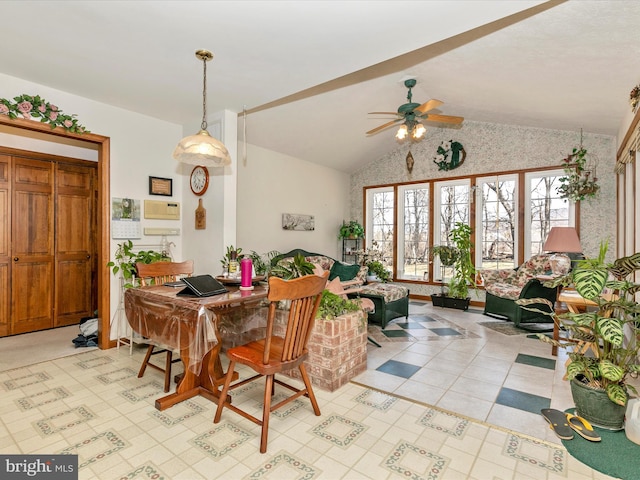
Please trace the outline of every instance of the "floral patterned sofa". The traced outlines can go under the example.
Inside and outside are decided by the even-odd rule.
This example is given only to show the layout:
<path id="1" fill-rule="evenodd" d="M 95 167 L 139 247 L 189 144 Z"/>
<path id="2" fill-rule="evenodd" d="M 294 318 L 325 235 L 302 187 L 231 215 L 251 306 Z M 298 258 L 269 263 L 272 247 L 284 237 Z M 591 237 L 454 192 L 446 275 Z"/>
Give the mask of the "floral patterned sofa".
<path id="1" fill-rule="evenodd" d="M 545 287 L 537 277 L 541 275 L 549 275 L 551 271 L 548 254 L 540 254 L 533 257 L 515 269 L 479 270 L 484 285 L 486 296 L 484 314 L 491 316 L 506 317 L 519 327 L 521 323 L 548 323 L 553 321 L 550 317 L 524 309 L 514 302 L 519 298 L 544 298 L 555 304 L 558 289 Z M 544 308 L 543 304 L 533 306 L 537 308 Z"/>

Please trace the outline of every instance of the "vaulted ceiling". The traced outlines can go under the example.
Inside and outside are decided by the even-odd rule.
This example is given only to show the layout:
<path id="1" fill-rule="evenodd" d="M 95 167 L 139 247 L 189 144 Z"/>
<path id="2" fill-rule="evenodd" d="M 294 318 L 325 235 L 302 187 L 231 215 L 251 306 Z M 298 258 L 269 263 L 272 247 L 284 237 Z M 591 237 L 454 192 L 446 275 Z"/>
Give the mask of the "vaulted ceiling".
<path id="1" fill-rule="evenodd" d="M 394 111 L 406 100 L 405 77 L 417 78 L 412 100 L 420 104 L 433 97 L 444 102 L 437 113 L 462 116 L 467 120 L 525 125 L 535 127 L 615 135 L 629 110 L 628 93 L 640 80 L 640 2 L 630 0 L 472 1 L 89 1 L 4 1 L 0 3 L 3 40 L 0 44 L 0 72 L 178 124 L 199 125 L 202 112 L 202 66 L 193 53 L 201 47 L 212 51 L 216 57 L 208 65 L 208 112 L 224 109 L 239 113 L 240 133 L 244 132 L 244 109 L 248 143 L 348 172 L 398 147 L 392 128 L 368 137 L 365 132 L 387 121 L 372 111 Z"/>

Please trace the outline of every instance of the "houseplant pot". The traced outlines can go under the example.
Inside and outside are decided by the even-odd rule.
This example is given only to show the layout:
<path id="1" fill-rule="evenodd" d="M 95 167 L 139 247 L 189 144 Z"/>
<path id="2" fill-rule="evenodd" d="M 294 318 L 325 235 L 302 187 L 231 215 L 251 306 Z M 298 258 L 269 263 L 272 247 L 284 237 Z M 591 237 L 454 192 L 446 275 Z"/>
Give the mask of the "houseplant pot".
<path id="1" fill-rule="evenodd" d="M 619 430 L 623 428 L 626 408 L 611 401 L 608 396 L 606 390 L 597 388 L 590 387 L 581 381 L 576 377 L 570 381 L 571 392 L 576 408 L 576 414 L 590 422 L 593 425 L 603 428 L 613 430 Z"/>
<path id="2" fill-rule="evenodd" d="M 523 299 L 515 301 L 524 308 L 552 317 L 566 332 L 566 338 L 555 340 L 539 334 L 541 340 L 560 348 L 571 348 L 566 366 L 566 378 L 570 380 L 573 397 L 578 414 L 593 424 L 607 428 L 621 428 L 621 420 L 609 419 L 604 412 L 614 409 L 623 416 L 630 391 L 637 395 L 636 389 L 626 381 L 628 377 L 637 375 L 640 371 L 638 356 L 640 352 L 640 323 L 637 319 L 640 314 L 640 306 L 636 300 L 636 294 L 640 289 L 640 284 L 634 283 L 635 273 L 640 270 L 640 253 L 618 259 L 611 263 L 605 263 L 606 243 L 601 244 L 599 257 L 578 261 L 576 268 L 567 275 L 551 282 L 545 282 L 545 286 L 574 285 L 578 294 L 596 304 L 594 309 L 586 312 L 557 315 L 551 302 L 545 299 Z M 595 406 L 584 402 L 598 396 L 598 391 L 604 392 L 607 398 Z M 534 307 L 534 303 L 543 303 L 549 307 L 550 313 Z M 573 348 L 587 341 L 590 348 Z"/>
<path id="3" fill-rule="evenodd" d="M 343 222 L 339 230 L 338 239 L 355 239 L 364 237 L 365 232 L 363 226 L 358 222 L 352 219 L 349 223 Z"/>
<path id="4" fill-rule="evenodd" d="M 468 310 L 469 305 L 470 301 L 470 296 L 463 299 L 460 298 L 450 297 L 443 293 L 444 294 L 432 294 L 431 299 L 434 306 L 464 310 Z"/>

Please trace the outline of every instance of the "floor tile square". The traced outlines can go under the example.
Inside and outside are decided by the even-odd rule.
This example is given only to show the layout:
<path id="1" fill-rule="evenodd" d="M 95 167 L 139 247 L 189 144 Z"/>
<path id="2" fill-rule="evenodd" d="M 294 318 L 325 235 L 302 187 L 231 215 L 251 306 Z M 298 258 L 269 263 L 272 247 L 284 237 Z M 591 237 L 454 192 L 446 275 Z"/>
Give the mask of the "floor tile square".
<path id="1" fill-rule="evenodd" d="M 386 330 L 381 332 L 388 337 L 411 337 L 411 335 L 410 334 L 403 330 Z"/>
<path id="2" fill-rule="evenodd" d="M 423 329 L 426 328 L 422 325 L 416 322 L 398 322 L 395 324 L 405 329 Z"/>
<path id="3" fill-rule="evenodd" d="M 420 368 L 419 366 L 413 365 L 406 363 L 393 360 L 389 360 L 375 370 L 379 371 L 397 376 L 405 378 L 409 378 L 417 372 Z"/>
<path id="4" fill-rule="evenodd" d="M 507 406 L 536 414 L 539 414 L 542 409 L 550 407 L 550 400 L 551 399 L 507 388 L 502 388 L 496 400 L 496 403 L 502 405 Z"/>
<path id="5" fill-rule="evenodd" d="M 437 320 L 427 315 L 409 315 L 408 318 L 409 321 L 418 322 L 436 322 Z"/>
<path id="6" fill-rule="evenodd" d="M 429 330 L 440 336 L 453 336 L 462 335 L 460 332 L 454 329 L 450 328 L 430 328 Z"/>
<path id="7" fill-rule="evenodd" d="M 523 354 L 518 354 L 516 358 L 515 363 L 524 364 L 544 368 L 551 370 L 555 370 L 556 364 L 556 360 L 531 355 Z"/>

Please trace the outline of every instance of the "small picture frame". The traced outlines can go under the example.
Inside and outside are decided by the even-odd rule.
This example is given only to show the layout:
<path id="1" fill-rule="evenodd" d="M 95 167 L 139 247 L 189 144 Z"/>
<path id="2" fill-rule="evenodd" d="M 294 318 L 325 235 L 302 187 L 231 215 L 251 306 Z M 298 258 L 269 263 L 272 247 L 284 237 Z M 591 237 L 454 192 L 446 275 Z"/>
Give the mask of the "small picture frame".
<path id="1" fill-rule="evenodd" d="M 163 178 L 159 177 L 149 176 L 149 194 L 151 195 L 172 196 L 172 179 L 168 178 Z"/>

